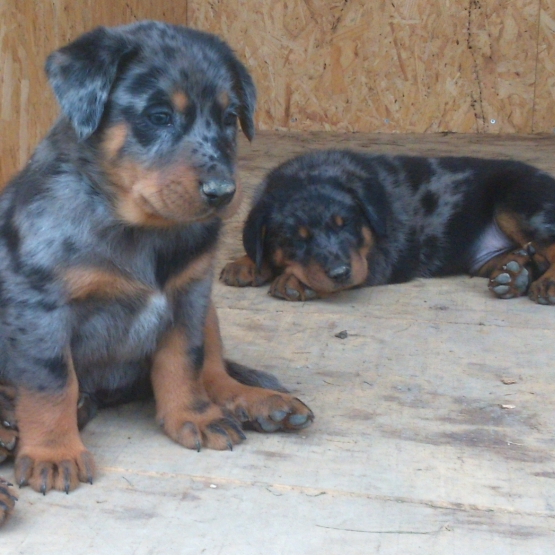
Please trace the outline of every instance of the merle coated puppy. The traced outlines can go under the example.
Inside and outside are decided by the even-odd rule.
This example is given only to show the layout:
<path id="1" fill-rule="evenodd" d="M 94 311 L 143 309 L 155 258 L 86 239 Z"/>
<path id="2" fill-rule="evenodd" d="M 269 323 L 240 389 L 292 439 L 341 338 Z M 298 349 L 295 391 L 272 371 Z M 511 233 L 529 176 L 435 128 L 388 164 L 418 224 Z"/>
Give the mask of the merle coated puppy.
<path id="1" fill-rule="evenodd" d="M 459 157 L 434 158 L 372 155 L 344 150 L 314 152 L 297 157 L 273 169 L 261 184 L 243 229 L 243 242 L 246 255 L 227 265 L 220 274 L 223 282 L 235 286 L 260 285 L 272 280 L 270 294 L 294 302 L 326 296 L 340 290 L 354 287 L 404 282 L 413 278 L 466 273 L 490 278 L 488 287 L 501 299 L 527 294 L 539 304 L 555 304 L 555 180 L 545 172 L 521 162 Z"/>
<path id="2" fill-rule="evenodd" d="M 234 177 L 237 122 L 250 140 L 253 136 L 254 82 L 226 44 L 209 34 L 156 22 L 144 22 L 116 28 L 97 28 L 50 55 L 46 63 L 46 73 L 63 112 L 26 166 L 7 186 L 0 197 L 0 381 L 15 387 L 14 412 L 19 435 L 15 466 L 16 482 L 44 493 L 52 488 L 68 492 L 81 481 L 92 483 L 94 464 L 78 433 L 77 408 L 79 396 L 100 405 L 130 400 L 152 387 L 158 423 L 170 437 L 187 448 L 228 449 L 245 438 L 240 425 L 246 421 L 261 431 L 302 428 L 310 423 L 314 415 L 302 402 L 281 391 L 264 389 L 255 385 L 279 388 L 276 381 L 236 364 L 224 362 L 216 312 L 211 301 L 213 261 L 222 219 L 233 213 L 239 197 Z M 0 502 L 8 506 L 11 493 L 0 484 Z"/>

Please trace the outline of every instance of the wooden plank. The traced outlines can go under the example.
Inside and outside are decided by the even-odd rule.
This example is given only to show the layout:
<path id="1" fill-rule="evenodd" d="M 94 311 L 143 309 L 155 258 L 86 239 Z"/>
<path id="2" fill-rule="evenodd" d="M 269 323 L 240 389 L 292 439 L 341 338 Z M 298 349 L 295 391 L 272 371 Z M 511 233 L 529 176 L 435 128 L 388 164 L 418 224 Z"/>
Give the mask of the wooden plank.
<path id="1" fill-rule="evenodd" d="M 534 105 L 533 131 L 551 133 L 555 132 L 555 82 L 555 64 L 554 60 L 555 46 L 555 0 L 541 0 L 541 5 L 539 25 L 537 73 L 536 79 Z"/>
<path id="2" fill-rule="evenodd" d="M 248 440 L 230 452 L 188 452 L 166 438 L 155 423 L 152 403 L 135 404 L 102 412 L 84 431 L 84 442 L 96 456 L 100 474 L 94 486 L 83 485 L 68 496 L 53 492 L 43 497 L 25 487 L 16 512 L 0 532 L 2 553 L 26 555 L 66 552 L 81 554 L 220 553 L 224 555 L 288 555 L 386 553 L 393 555 L 550 554 L 555 540 L 555 385 L 552 378 L 554 310 L 523 299 L 503 301 L 490 297 L 481 278 L 453 277 L 346 292 L 329 300 L 295 304 L 268 298 L 266 288 L 236 289 L 217 284 L 213 287 L 228 357 L 274 373 L 316 411 L 314 426 L 297 434 L 248 434 Z M 241 142 L 240 173 L 248 198 L 265 171 L 286 157 L 308 148 L 342 146 L 389 152 L 478 154 L 526 159 L 553 171 L 554 138 L 398 135 L 260 134 L 252 148 Z M 241 251 L 239 227 L 248 207 L 228 225 L 218 265 Z M 344 329 L 349 333 L 344 340 L 334 335 Z M 11 467 L 3 465 L 2 474 L 11 477 Z"/>

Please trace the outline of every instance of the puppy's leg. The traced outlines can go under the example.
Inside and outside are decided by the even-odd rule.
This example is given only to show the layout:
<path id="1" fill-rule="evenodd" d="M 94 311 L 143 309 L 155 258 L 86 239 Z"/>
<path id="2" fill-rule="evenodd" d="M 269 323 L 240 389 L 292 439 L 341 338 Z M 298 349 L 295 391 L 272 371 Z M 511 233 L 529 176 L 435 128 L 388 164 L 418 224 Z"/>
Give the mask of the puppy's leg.
<path id="1" fill-rule="evenodd" d="M 273 277 L 273 273 L 267 264 L 263 263 L 259 271 L 252 260 L 246 254 L 232 262 L 228 263 L 222 270 L 220 276 L 220 280 L 227 285 L 231 286 L 242 287 L 250 286 L 257 287 L 267 283 Z"/>
<path id="2" fill-rule="evenodd" d="M 495 196 L 495 221 L 500 230 L 520 248 L 507 258 L 499 257 L 497 267 L 493 264 L 485 264 L 490 270 L 490 287 L 496 295 L 501 296 L 523 294 L 526 290 L 526 271 L 530 282 L 527 295 L 534 301 L 540 304 L 555 304 L 555 180 L 550 175 L 525 165 L 514 165 L 509 172 L 502 174 L 492 191 Z M 522 254 L 521 250 L 526 251 L 526 255 Z"/>
<path id="3" fill-rule="evenodd" d="M 0 385 L 0 463 L 8 457 L 13 455 L 17 440 L 17 431 L 15 421 L 15 388 L 5 385 Z M 13 509 L 17 498 L 10 483 L 0 476 L 0 525 L 2 525 Z"/>
<path id="4" fill-rule="evenodd" d="M 0 462 L 2 462 L 7 458 L 14 455 L 18 436 L 18 433 L 15 416 L 15 407 L 16 391 L 14 387 L 2 384 L 0 387 Z"/>
<path id="5" fill-rule="evenodd" d="M 510 252 L 500 255 L 489 261 L 479 270 L 478 275 L 490 278 L 488 287 L 499 298 L 507 299 L 528 294 L 531 299 L 540 304 L 555 304 L 555 243 L 550 243 L 549 231 L 550 223 L 543 221 L 541 225 L 535 224 L 523 215 L 513 211 L 501 211 L 496 216 L 496 222 L 500 229 L 512 240 L 521 247 Z M 555 227 L 555 213 L 551 218 Z M 544 218 L 548 218 L 548 212 L 546 208 Z"/>
<path id="6" fill-rule="evenodd" d="M 231 411 L 241 422 L 250 422 L 258 431 L 271 432 L 283 429 L 300 429 L 309 425 L 315 419 L 312 411 L 301 401 L 285 393 L 241 384 L 227 374 L 222 354 L 222 346 L 217 315 L 212 303 L 208 310 L 205 327 L 205 357 L 202 372 L 203 381 L 210 397 L 217 404 Z"/>
<path id="7" fill-rule="evenodd" d="M 39 391 L 18 385 L 15 413 L 20 436 L 15 465 L 15 477 L 19 487 L 28 484 L 35 490 L 44 494 L 52 488 L 67 492 L 74 489 L 80 481 L 92 483 L 94 475 L 94 462 L 92 456 L 85 448 L 80 438 L 77 425 L 78 384 L 71 357 L 66 355 L 66 365 L 68 370 L 65 387 L 61 390 L 47 391 Z"/>
<path id="8" fill-rule="evenodd" d="M 151 378 L 156 402 L 157 420 L 168 436 L 185 447 L 198 450 L 203 446 L 221 450 L 230 449 L 245 438 L 239 424 L 231 414 L 225 414 L 220 407 L 212 403 L 206 392 L 200 374 L 201 361 L 195 361 L 191 355 L 191 349 L 184 329 L 176 327 L 170 330 L 163 339 L 154 357 L 151 373 Z M 196 351 L 202 353 L 202 346 Z"/>
<path id="9" fill-rule="evenodd" d="M 1 477 L 0 478 L 0 527 L 12 511 L 17 500 L 17 497 L 14 492 L 11 484 Z"/>

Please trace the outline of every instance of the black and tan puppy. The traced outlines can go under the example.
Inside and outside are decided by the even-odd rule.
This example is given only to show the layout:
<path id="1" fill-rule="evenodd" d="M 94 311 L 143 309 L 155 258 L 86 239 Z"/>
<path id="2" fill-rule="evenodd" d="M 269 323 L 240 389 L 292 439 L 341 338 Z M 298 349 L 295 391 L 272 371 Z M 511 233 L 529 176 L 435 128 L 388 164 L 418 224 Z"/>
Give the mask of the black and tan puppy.
<path id="1" fill-rule="evenodd" d="M 544 172 L 521 162 L 458 157 L 434 158 L 371 155 L 346 151 L 319 151 L 294 158 L 273 170 L 261 184 L 243 230 L 243 239 L 246 255 L 227 265 L 220 274 L 223 282 L 235 286 L 260 285 L 273 279 L 270 291 L 276 297 L 297 302 L 325 296 L 346 288 L 404 282 L 412 278 L 467 273 L 490 278 L 489 287 L 501 299 L 527 294 L 539 304 L 555 304 L 555 180 Z"/>
<path id="2" fill-rule="evenodd" d="M 172 439 L 188 448 L 226 449 L 243 440 L 242 421 L 262 431 L 303 428 L 314 418 L 305 404 L 284 393 L 238 383 L 229 373 L 251 384 L 271 385 L 277 383 L 238 365 L 224 362 L 216 312 L 211 301 L 213 259 L 222 219 L 233 212 L 239 196 L 234 178 L 237 120 L 249 139 L 253 136 L 254 84 L 245 69 L 225 44 L 212 35 L 155 22 L 144 22 L 114 29 L 98 28 L 49 56 L 45 69 L 63 113 L 25 167 L 7 186 L 0 197 L 0 381 L 15 388 L 15 421 L 20 432 L 15 465 L 16 482 L 44 493 L 53 488 L 68 492 L 81 481 L 92 482 L 95 466 L 78 433 L 77 409 L 79 394 L 84 402 L 102 405 L 135 398 L 153 388 L 158 422 Z"/>

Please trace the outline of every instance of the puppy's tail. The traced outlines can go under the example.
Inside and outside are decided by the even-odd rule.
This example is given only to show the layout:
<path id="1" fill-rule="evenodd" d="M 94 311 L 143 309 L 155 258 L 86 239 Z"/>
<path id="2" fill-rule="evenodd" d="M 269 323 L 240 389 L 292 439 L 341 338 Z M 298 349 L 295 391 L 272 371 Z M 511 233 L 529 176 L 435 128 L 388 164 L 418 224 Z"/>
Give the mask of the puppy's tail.
<path id="1" fill-rule="evenodd" d="M 244 385 L 269 389 L 285 393 L 289 392 L 279 381 L 276 377 L 271 374 L 258 370 L 253 369 L 235 362 L 227 360 L 225 360 L 226 368 L 227 373 L 234 379 Z"/>

